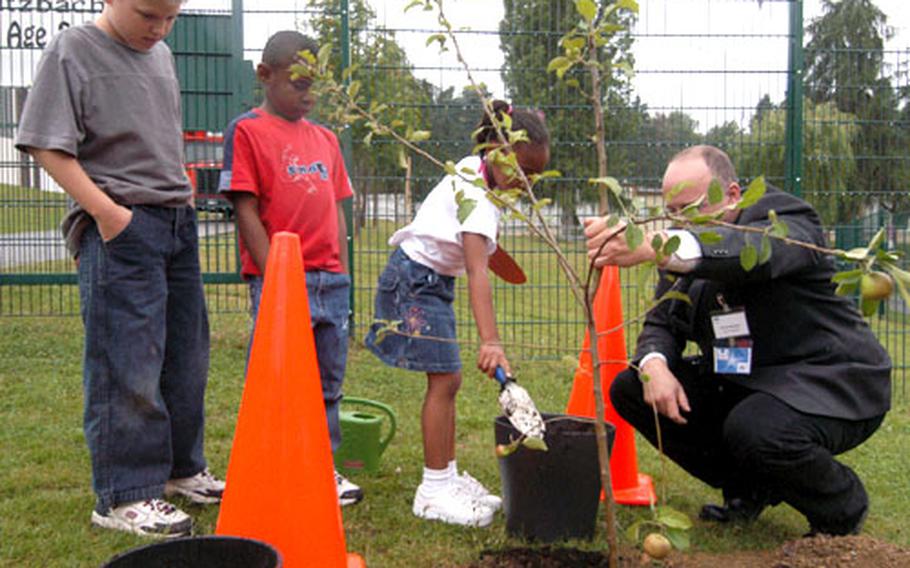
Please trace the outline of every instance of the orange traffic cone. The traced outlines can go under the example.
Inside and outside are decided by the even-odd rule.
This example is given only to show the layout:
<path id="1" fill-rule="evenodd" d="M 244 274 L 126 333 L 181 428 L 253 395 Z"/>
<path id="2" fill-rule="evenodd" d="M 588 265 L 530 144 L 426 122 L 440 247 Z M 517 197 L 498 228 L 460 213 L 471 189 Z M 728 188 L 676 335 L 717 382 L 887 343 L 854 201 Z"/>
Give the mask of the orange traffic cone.
<path id="1" fill-rule="evenodd" d="M 615 425 L 615 436 L 611 454 L 610 467 L 614 498 L 617 503 L 629 505 L 649 505 L 657 499 L 650 476 L 638 472 L 634 433 L 632 427 L 616 413 L 609 399 L 609 390 L 615 376 L 628 367 L 624 332 L 619 273 L 616 265 L 603 268 L 600 284 L 593 305 L 598 335 L 598 352 L 601 362 L 601 380 L 605 409 L 605 420 Z M 579 366 L 576 373 L 566 412 L 573 415 L 593 418 L 597 414 L 593 393 L 593 370 L 589 334 L 586 330 Z"/>
<path id="2" fill-rule="evenodd" d="M 274 235 L 268 257 L 266 274 L 227 474 L 225 489 L 215 534 L 254 538 L 269 543 L 280 551 L 286 568 L 366 566 L 357 554 L 347 554 L 334 474 L 334 469 L 308 305 L 308 300 L 298 235 L 282 232 Z"/>

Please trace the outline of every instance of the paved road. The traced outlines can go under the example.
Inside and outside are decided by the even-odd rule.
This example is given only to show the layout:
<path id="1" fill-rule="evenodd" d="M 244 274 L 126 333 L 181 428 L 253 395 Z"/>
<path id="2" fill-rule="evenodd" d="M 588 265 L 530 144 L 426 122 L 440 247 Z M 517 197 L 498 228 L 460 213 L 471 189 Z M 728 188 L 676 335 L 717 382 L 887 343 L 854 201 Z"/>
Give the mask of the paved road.
<path id="1" fill-rule="evenodd" d="M 12 272 L 15 267 L 68 259 L 69 255 L 67 251 L 61 233 L 57 228 L 53 230 L 6 234 L 0 234 L 0 271 L 7 272 Z M 233 231 L 233 222 L 217 221 L 207 221 L 199 224 L 199 238 L 211 237 Z"/>

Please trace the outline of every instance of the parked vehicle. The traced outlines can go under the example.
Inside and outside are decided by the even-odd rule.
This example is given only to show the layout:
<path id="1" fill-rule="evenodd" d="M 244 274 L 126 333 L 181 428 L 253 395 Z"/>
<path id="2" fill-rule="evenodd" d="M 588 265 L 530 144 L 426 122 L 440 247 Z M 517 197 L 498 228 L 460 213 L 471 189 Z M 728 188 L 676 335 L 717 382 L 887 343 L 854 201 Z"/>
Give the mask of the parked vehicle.
<path id="1" fill-rule="evenodd" d="M 184 149 L 186 173 L 194 189 L 196 207 L 198 211 L 208 212 L 220 214 L 224 219 L 233 219 L 234 211 L 231 202 L 223 195 L 218 192 L 218 184 L 223 158 L 223 134 L 219 133 L 203 131 L 184 131 Z"/>

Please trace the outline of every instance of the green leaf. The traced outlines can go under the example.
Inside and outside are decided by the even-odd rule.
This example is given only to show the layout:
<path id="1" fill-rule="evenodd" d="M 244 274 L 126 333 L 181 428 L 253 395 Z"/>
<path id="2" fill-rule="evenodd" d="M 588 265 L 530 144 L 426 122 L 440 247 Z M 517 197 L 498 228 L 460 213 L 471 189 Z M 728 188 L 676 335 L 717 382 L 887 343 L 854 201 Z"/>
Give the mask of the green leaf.
<path id="1" fill-rule="evenodd" d="M 657 521 L 665 527 L 686 530 L 692 528 L 692 521 L 687 515 L 677 510 L 667 506 L 659 506 L 656 511 Z"/>
<path id="2" fill-rule="evenodd" d="M 552 199 L 548 198 L 543 198 L 534 203 L 533 207 L 534 211 L 538 211 L 552 203 Z"/>
<path id="3" fill-rule="evenodd" d="M 889 263 L 882 266 L 894 279 L 897 288 L 906 305 L 910 307 L 910 273 L 907 272 L 897 267 Z"/>
<path id="4" fill-rule="evenodd" d="M 586 22 L 590 24 L 593 20 L 596 14 L 597 9 L 595 3 L 591 0 L 575 0 L 575 6 L 579 13 Z"/>
<path id="5" fill-rule="evenodd" d="M 698 232 L 697 235 L 699 239 L 703 244 L 708 245 L 713 245 L 721 243 L 724 239 L 722 235 L 714 231 L 705 231 L 703 232 Z"/>
<path id="6" fill-rule="evenodd" d="M 655 233 L 652 239 L 650 244 L 652 249 L 662 255 L 663 238 L 660 233 Z"/>
<path id="7" fill-rule="evenodd" d="M 636 250 L 644 241 L 644 234 L 641 228 L 634 224 L 630 224 L 626 226 L 625 233 L 625 239 L 629 250 L 632 251 Z"/>
<path id="8" fill-rule="evenodd" d="M 874 236 L 867 246 L 867 251 L 871 253 L 873 251 L 879 248 L 883 242 L 885 237 L 885 228 L 881 228 Z"/>
<path id="9" fill-rule="evenodd" d="M 620 183 L 614 177 L 606 176 L 607 177 L 593 178 L 589 178 L 588 182 L 592 184 L 604 186 L 610 190 L 615 196 L 622 197 L 623 193 L 623 189 Z"/>
<path id="10" fill-rule="evenodd" d="M 859 278 L 855 281 L 842 282 L 838 285 L 835 290 L 835 294 L 839 296 L 850 296 L 856 293 L 858 289 L 859 285 Z"/>
<path id="11" fill-rule="evenodd" d="M 720 183 L 717 179 L 712 179 L 709 186 L 708 191 L 708 203 L 711 205 L 715 205 L 719 204 L 723 201 L 724 197 L 724 192 L 722 187 Z"/>
<path id="12" fill-rule="evenodd" d="M 669 300 L 678 300 L 683 302 L 689 305 L 693 305 L 688 295 L 682 292 L 674 290 L 670 290 L 662 295 L 658 300 L 658 303 Z"/>
<path id="13" fill-rule="evenodd" d="M 678 249 L 681 243 L 681 239 L 678 235 L 674 235 L 669 239 L 664 246 L 664 254 L 667 256 L 674 254 Z"/>
<path id="14" fill-rule="evenodd" d="M 347 91 L 347 95 L 351 100 L 355 99 L 360 89 L 361 85 L 360 81 L 352 81 L 348 86 Z"/>
<path id="15" fill-rule="evenodd" d="M 764 176 L 759 176 L 750 183 L 747 189 L 743 194 L 740 200 L 736 205 L 736 209 L 743 209 L 753 205 L 759 201 L 763 197 L 766 192 L 767 188 L 765 183 Z"/>
<path id="16" fill-rule="evenodd" d="M 692 185 L 692 183 L 687 181 L 683 181 L 673 186 L 667 193 L 665 197 L 666 201 L 670 201 L 681 193 L 683 190 Z"/>
<path id="17" fill-rule="evenodd" d="M 681 551 L 689 549 L 690 544 L 690 536 L 688 531 L 679 529 L 666 528 L 666 536 L 674 548 Z"/>
<path id="18" fill-rule="evenodd" d="M 849 282 L 858 282 L 863 274 L 864 273 L 862 269 L 855 269 L 853 270 L 837 272 L 832 278 L 832 282 L 836 283 Z"/>
<path id="19" fill-rule="evenodd" d="M 458 204 L 457 217 L 460 223 L 464 223 L 467 218 L 472 212 L 477 205 L 476 200 L 472 199 L 462 199 Z"/>
<path id="20" fill-rule="evenodd" d="M 880 248 L 875 251 L 875 256 L 876 260 L 883 264 L 896 262 L 900 259 L 901 255 L 901 251 L 886 251 Z"/>
<path id="21" fill-rule="evenodd" d="M 758 264 L 764 264 L 770 260 L 772 253 L 772 248 L 771 244 L 770 239 L 767 235 L 762 235 L 758 259 Z"/>
<path id="22" fill-rule="evenodd" d="M 615 63 L 613 65 L 614 68 L 620 70 L 626 78 L 632 78 L 635 74 L 634 69 L 631 63 L 627 61 L 623 60 Z"/>
<path id="23" fill-rule="evenodd" d="M 447 175 L 456 175 L 456 166 L 454 162 L 452 161 L 446 161 L 446 162 L 444 166 L 444 170 Z"/>
<path id="24" fill-rule="evenodd" d="M 758 259 L 758 251 L 755 246 L 750 243 L 745 246 L 741 251 L 740 256 L 740 262 L 743 269 L 748 272 L 754 268 Z"/>
<path id="25" fill-rule="evenodd" d="M 399 146 L 398 151 L 398 164 L 401 169 L 408 169 L 408 164 L 407 157 L 403 147 Z"/>
<path id="26" fill-rule="evenodd" d="M 423 0 L 412 0 L 403 10 L 403 12 L 406 12 L 415 7 L 423 4 Z"/>
<path id="27" fill-rule="evenodd" d="M 882 300 L 864 298 L 861 301 L 861 310 L 862 314 L 866 317 L 870 317 L 876 313 Z"/>
<path id="28" fill-rule="evenodd" d="M 424 141 L 430 139 L 431 135 L 431 131 L 421 130 L 417 130 L 410 133 L 407 137 L 408 140 L 412 142 L 419 142 Z"/>
<path id="29" fill-rule="evenodd" d="M 366 146 L 370 146 L 374 133 L 375 132 L 371 131 L 364 136 L 363 140 L 363 144 Z"/>
<path id="30" fill-rule="evenodd" d="M 868 256 L 868 250 L 864 247 L 857 247 L 844 252 L 843 252 L 838 255 L 842 259 L 854 261 L 861 261 L 865 260 Z"/>
<path id="31" fill-rule="evenodd" d="M 625 534 L 628 540 L 636 543 L 639 539 L 640 530 L 643 522 L 640 518 L 634 522 L 626 529 Z"/>
<path id="32" fill-rule="evenodd" d="M 772 236 L 779 238 L 786 238 L 789 233 L 789 228 L 787 224 L 781 221 L 778 221 L 773 224 L 769 234 Z"/>
<path id="33" fill-rule="evenodd" d="M 550 60 L 547 67 L 547 73 L 551 73 L 560 69 L 564 69 L 572 65 L 572 61 L 568 58 L 564 56 L 557 56 Z"/>
<path id="34" fill-rule="evenodd" d="M 446 38 L 445 34 L 439 33 L 435 34 L 431 34 L 427 39 L 425 45 L 428 46 L 434 42 L 438 42 L 442 50 L 445 46 Z"/>
<path id="35" fill-rule="evenodd" d="M 532 450 L 541 451 L 548 451 L 548 447 L 543 439 L 531 436 L 526 436 L 522 443 L 524 446 Z"/>
<path id="36" fill-rule="evenodd" d="M 585 38 L 581 36 L 574 35 L 570 36 L 568 35 L 563 37 L 560 41 L 562 47 L 566 50 L 579 50 L 583 48 L 586 42 Z"/>
<path id="37" fill-rule="evenodd" d="M 643 372 L 639 374 L 639 380 L 644 383 L 648 383 L 651 379 L 649 375 L 646 373 L 643 373 Z"/>
<path id="38" fill-rule="evenodd" d="M 678 213 L 689 218 L 691 218 L 700 215 L 700 209 L 702 206 L 706 196 L 702 194 L 698 199 L 682 208 Z"/>
<path id="39" fill-rule="evenodd" d="M 609 228 L 615 227 L 620 221 L 620 217 L 616 215 L 607 215 L 605 222 L 606 226 Z"/>

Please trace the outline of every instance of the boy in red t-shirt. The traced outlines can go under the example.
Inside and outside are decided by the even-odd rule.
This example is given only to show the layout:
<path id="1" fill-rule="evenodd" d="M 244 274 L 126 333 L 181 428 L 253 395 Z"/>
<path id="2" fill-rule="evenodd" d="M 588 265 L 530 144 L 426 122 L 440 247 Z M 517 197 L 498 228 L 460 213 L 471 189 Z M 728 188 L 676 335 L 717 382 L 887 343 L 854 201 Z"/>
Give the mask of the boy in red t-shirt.
<path id="1" fill-rule="evenodd" d="M 266 44 L 256 73 L 266 96 L 261 106 L 239 116 L 230 124 L 225 137 L 224 163 L 218 190 L 226 193 L 234 205 L 239 233 L 243 277 L 249 283 L 252 315 L 256 319 L 271 236 L 278 231 L 292 231 L 300 237 L 313 330 L 333 452 L 340 444 L 339 406 L 347 354 L 350 282 L 347 249 L 347 229 L 340 201 L 351 197 L 353 193 L 337 139 L 332 132 L 304 119 L 316 102 L 310 91 L 311 80 L 303 78 L 292 80 L 290 68 L 301 51 L 319 52 L 315 40 L 293 31 L 282 31 L 273 35 Z M 336 472 L 340 505 L 355 504 L 363 498 L 362 490 Z"/>

